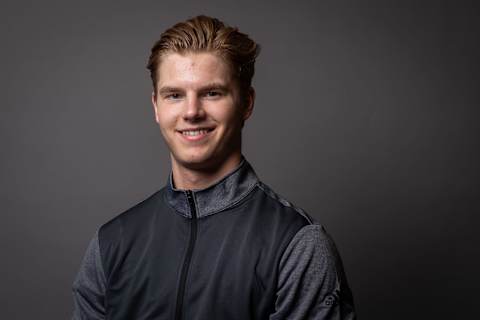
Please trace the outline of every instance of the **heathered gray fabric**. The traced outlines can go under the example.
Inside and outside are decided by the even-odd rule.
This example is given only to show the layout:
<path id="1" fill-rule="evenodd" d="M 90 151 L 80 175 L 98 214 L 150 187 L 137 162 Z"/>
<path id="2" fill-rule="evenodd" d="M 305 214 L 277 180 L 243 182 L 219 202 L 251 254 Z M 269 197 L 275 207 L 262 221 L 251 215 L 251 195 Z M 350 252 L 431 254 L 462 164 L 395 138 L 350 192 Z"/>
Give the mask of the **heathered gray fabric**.
<path id="1" fill-rule="evenodd" d="M 278 284 L 276 307 L 276 312 L 270 316 L 270 320 L 288 319 L 293 320 L 319 319 L 324 320 L 351 320 L 356 318 L 354 313 L 353 300 L 350 290 L 347 285 L 341 261 L 333 242 L 322 226 L 317 224 L 306 226 L 299 230 L 285 251 L 280 262 L 280 272 Z"/>
<path id="2" fill-rule="evenodd" d="M 106 280 L 101 260 L 98 237 L 98 232 L 97 230 L 87 249 L 79 271 L 73 284 L 73 292 L 74 308 L 72 320 L 82 320 L 105 319 L 105 300 Z"/>

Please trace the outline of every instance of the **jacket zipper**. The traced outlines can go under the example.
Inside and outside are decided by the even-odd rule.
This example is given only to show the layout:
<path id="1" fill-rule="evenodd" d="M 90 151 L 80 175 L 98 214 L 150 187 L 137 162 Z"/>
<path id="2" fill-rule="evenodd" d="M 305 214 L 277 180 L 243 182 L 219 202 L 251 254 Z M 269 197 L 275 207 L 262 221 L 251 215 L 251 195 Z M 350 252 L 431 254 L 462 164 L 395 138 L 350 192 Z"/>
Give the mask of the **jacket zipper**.
<path id="1" fill-rule="evenodd" d="M 179 286 L 177 293 L 177 299 L 175 317 L 176 320 L 182 320 L 182 311 L 183 303 L 185 292 L 185 287 L 190 264 L 193 252 L 197 234 L 197 214 L 193 194 L 191 190 L 186 190 L 186 194 L 190 209 L 192 217 L 190 231 L 190 235 L 188 247 L 187 251 L 182 268 Z"/>

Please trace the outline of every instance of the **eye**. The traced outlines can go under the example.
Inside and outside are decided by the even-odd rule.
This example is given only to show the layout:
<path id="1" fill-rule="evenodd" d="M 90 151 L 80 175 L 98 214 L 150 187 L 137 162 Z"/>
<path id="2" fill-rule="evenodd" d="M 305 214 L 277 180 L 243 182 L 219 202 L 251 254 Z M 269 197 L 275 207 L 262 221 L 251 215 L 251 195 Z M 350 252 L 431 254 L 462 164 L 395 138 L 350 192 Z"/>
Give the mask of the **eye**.
<path id="1" fill-rule="evenodd" d="M 171 94 L 167 94 L 165 97 L 165 99 L 172 100 L 176 100 L 180 98 L 182 96 L 178 93 L 169 93 Z"/>
<path id="2" fill-rule="evenodd" d="M 222 94 L 221 93 L 217 91 L 211 90 L 212 91 L 207 91 L 205 94 L 205 96 L 211 98 L 218 97 Z"/>

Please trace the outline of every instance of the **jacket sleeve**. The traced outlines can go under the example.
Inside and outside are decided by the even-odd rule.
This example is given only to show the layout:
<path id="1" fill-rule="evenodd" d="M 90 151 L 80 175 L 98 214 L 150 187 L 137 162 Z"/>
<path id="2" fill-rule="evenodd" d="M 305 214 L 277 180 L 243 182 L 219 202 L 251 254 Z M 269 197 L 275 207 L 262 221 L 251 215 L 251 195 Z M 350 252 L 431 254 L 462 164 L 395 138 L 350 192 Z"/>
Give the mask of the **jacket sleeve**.
<path id="1" fill-rule="evenodd" d="M 82 320 L 105 319 L 105 295 L 106 281 L 102 265 L 99 246 L 98 231 L 97 231 L 94 236 L 89 245 L 73 284 L 73 294 L 74 308 L 72 320 Z"/>
<path id="2" fill-rule="evenodd" d="M 325 231 L 321 225 L 315 224 L 302 227 L 294 237 L 283 254 L 280 262 L 275 312 L 270 316 L 270 320 L 278 320 L 282 319 L 297 320 L 315 319 L 320 320 L 351 320 L 356 319 L 352 294 L 348 286 L 340 258 L 333 241 Z"/>

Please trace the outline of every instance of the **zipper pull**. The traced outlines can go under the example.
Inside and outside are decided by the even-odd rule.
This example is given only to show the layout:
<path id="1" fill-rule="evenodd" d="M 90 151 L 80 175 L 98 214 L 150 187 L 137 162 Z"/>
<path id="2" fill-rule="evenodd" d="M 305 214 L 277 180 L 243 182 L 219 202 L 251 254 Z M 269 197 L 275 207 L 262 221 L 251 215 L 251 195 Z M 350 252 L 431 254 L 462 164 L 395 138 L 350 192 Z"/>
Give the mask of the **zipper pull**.
<path id="1" fill-rule="evenodd" d="M 190 190 L 186 190 L 186 194 L 188 202 L 190 209 L 191 215 L 192 213 L 192 218 L 196 219 L 197 217 L 197 215 L 195 203 L 193 196 L 193 192 Z"/>

